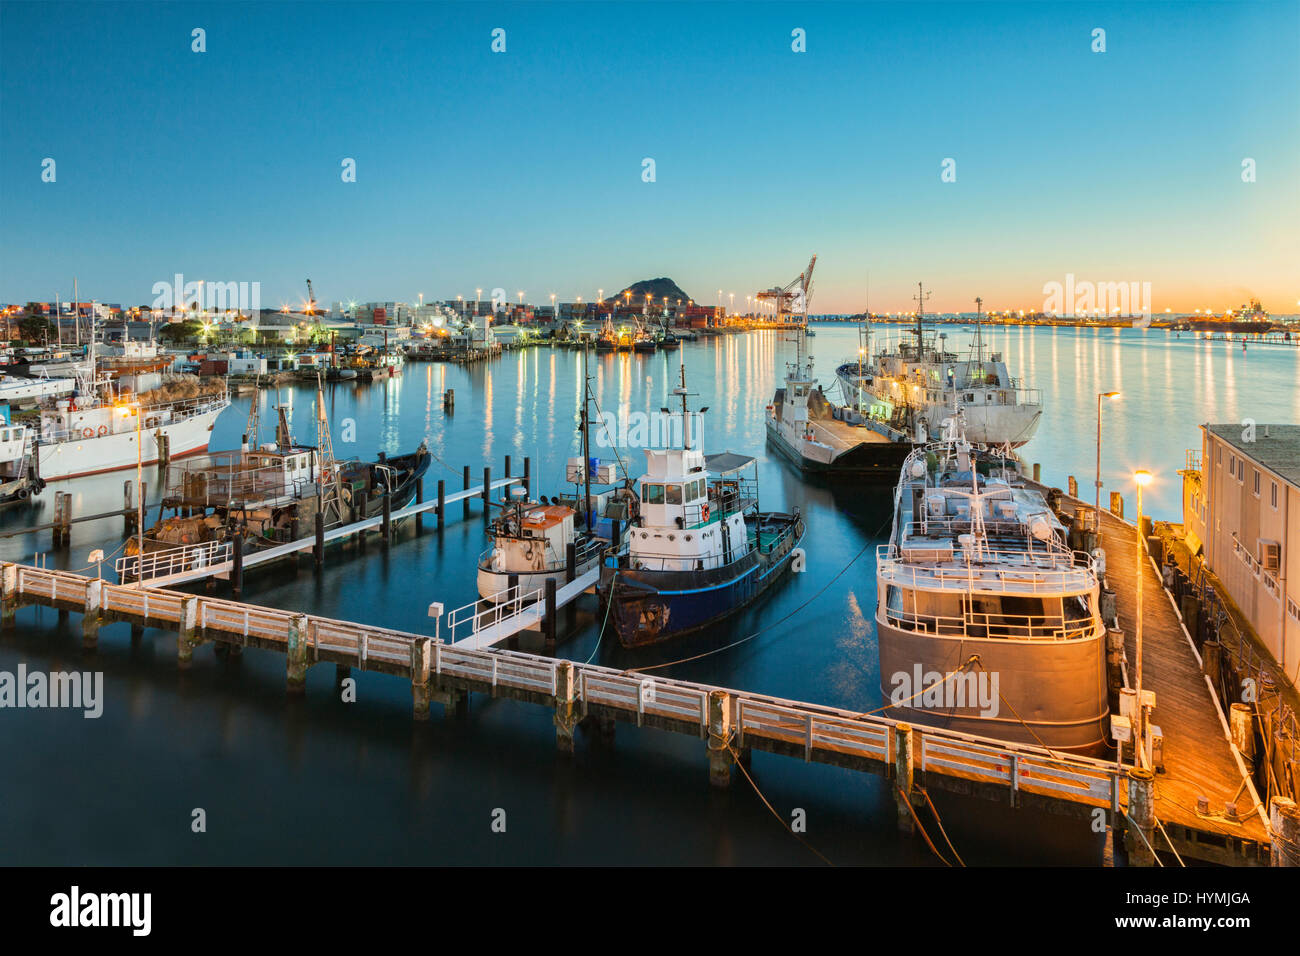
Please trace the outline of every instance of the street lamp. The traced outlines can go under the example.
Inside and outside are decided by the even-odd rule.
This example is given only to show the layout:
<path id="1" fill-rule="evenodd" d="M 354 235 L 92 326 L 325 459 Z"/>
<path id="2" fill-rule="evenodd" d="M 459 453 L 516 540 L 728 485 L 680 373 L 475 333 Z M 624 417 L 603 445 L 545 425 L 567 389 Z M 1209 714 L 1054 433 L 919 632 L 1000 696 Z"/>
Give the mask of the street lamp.
<path id="1" fill-rule="evenodd" d="M 1094 519 L 1095 529 L 1098 535 L 1098 546 L 1100 546 L 1100 490 L 1102 486 L 1100 471 L 1102 436 L 1102 399 L 1114 399 L 1120 397 L 1120 391 L 1110 391 L 1098 394 L 1097 403 L 1097 430 L 1096 453 L 1095 500 L 1095 515 Z"/>
<path id="2" fill-rule="evenodd" d="M 1143 567 L 1144 551 L 1142 511 L 1142 488 L 1150 483 L 1152 477 L 1149 471 L 1139 470 L 1134 473 L 1136 489 L 1137 544 L 1135 565 L 1137 577 L 1135 638 L 1136 650 L 1135 673 L 1136 709 L 1136 743 L 1135 752 L 1146 756 L 1146 724 L 1142 685 L 1143 669 L 1143 607 L 1144 571 Z"/>

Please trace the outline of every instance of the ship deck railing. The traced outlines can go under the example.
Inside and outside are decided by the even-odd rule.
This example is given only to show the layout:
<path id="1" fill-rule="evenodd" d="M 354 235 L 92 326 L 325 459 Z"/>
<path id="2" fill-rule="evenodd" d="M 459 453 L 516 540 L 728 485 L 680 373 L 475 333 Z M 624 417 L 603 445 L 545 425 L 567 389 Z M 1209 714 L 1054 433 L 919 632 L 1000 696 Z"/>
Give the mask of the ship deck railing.
<path id="1" fill-rule="evenodd" d="M 232 544 L 229 540 L 177 546 L 118 558 L 115 565 L 120 581 L 148 581 L 219 564 L 231 560 Z"/>
<path id="2" fill-rule="evenodd" d="M 224 390 L 216 396 L 206 396 L 144 406 L 141 410 L 144 419 L 140 426 L 145 431 L 150 431 L 163 425 L 177 424 L 211 411 L 223 408 L 229 404 L 228 394 Z M 85 438 L 84 432 L 89 425 L 78 428 L 41 427 L 40 434 L 42 443 L 61 443 Z M 110 428 L 104 435 L 128 434 L 136 430 L 135 418 L 131 413 L 136 409 L 133 404 L 98 403 L 82 405 L 75 410 L 69 410 L 66 414 L 74 414 L 78 411 L 100 409 L 122 409 L 126 411 L 131 422 L 130 427 L 117 431 Z M 164 422 L 158 412 L 167 411 L 169 416 Z M 90 437 L 104 437 L 97 434 Z"/>
<path id="3" fill-rule="evenodd" d="M 933 591 L 992 591 L 1002 593 L 1024 593 L 1065 595 L 1089 592 L 1098 586 L 1098 579 L 1089 555 L 1046 552 L 1031 554 L 1021 551 L 982 550 L 973 562 L 957 551 L 951 559 L 906 561 L 894 545 L 886 544 L 877 547 L 877 566 L 879 580 L 906 588 Z"/>
<path id="4" fill-rule="evenodd" d="M 967 612 L 960 616 L 920 614 L 887 609 L 885 613 L 885 622 L 898 629 L 921 635 L 970 639 L 995 639 L 1026 642 L 1057 642 L 1082 639 L 1101 634 L 1101 624 L 1091 618 L 1070 619 L 1060 615 L 997 614 L 984 612 Z"/>

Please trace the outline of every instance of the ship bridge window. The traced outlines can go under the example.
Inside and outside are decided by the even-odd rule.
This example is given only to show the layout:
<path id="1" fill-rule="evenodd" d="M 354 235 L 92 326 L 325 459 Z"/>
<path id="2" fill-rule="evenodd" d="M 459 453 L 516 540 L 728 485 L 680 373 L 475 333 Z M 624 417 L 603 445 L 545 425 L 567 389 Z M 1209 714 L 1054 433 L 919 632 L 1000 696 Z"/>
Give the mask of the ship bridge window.
<path id="1" fill-rule="evenodd" d="M 662 505 L 664 502 L 664 485 L 647 483 L 643 485 L 643 502 L 649 505 Z"/>
<path id="2" fill-rule="evenodd" d="M 683 502 L 681 485 L 673 484 L 666 486 L 666 503 L 670 505 L 681 505 Z"/>

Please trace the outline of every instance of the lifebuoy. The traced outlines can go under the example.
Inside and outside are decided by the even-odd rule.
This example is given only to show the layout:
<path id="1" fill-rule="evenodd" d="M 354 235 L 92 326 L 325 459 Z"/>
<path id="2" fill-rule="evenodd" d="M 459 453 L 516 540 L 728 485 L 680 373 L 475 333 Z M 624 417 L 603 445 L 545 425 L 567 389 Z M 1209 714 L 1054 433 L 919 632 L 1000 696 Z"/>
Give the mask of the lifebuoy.
<path id="1" fill-rule="evenodd" d="M 88 439 L 95 436 L 94 430 L 88 427 L 83 429 L 83 438 Z"/>
<path id="2" fill-rule="evenodd" d="M 701 514 L 702 520 L 707 522 L 709 520 L 710 512 L 709 505 L 706 503 L 701 506 Z"/>
<path id="3" fill-rule="evenodd" d="M 108 431 L 107 425 L 100 425 L 97 431 L 97 436 L 100 437 L 104 436 Z"/>

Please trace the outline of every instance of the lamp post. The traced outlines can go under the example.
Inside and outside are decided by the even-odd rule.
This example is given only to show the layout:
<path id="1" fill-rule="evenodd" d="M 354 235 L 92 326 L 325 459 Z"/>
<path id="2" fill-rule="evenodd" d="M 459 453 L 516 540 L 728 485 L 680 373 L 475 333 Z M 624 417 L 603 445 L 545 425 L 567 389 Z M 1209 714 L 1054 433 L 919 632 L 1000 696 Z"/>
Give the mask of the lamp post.
<path id="1" fill-rule="evenodd" d="M 1136 573 L 1137 577 L 1135 639 L 1136 649 L 1135 672 L 1136 709 L 1135 752 L 1146 756 L 1146 723 L 1142 684 L 1143 672 L 1143 600 L 1144 582 L 1143 565 L 1144 551 L 1142 513 L 1142 488 L 1151 481 L 1151 473 L 1145 470 L 1139 470 L 1134 473 L 1136 489 L 1136 512 L 1137 528 Z"/>
<path id="2" fill-rule="evenodd" d="M 1120 397 L 1120 391 L 1110 391 L 1098 394 L 1097 405 L 1096 473 L 1095 478 L 1095 530 L 1100 536 L 1100 491 L 1102 484 L 1100 470 L 1102 439 L 1102 409 L 1103 399 L 1112 399 Z"/>

